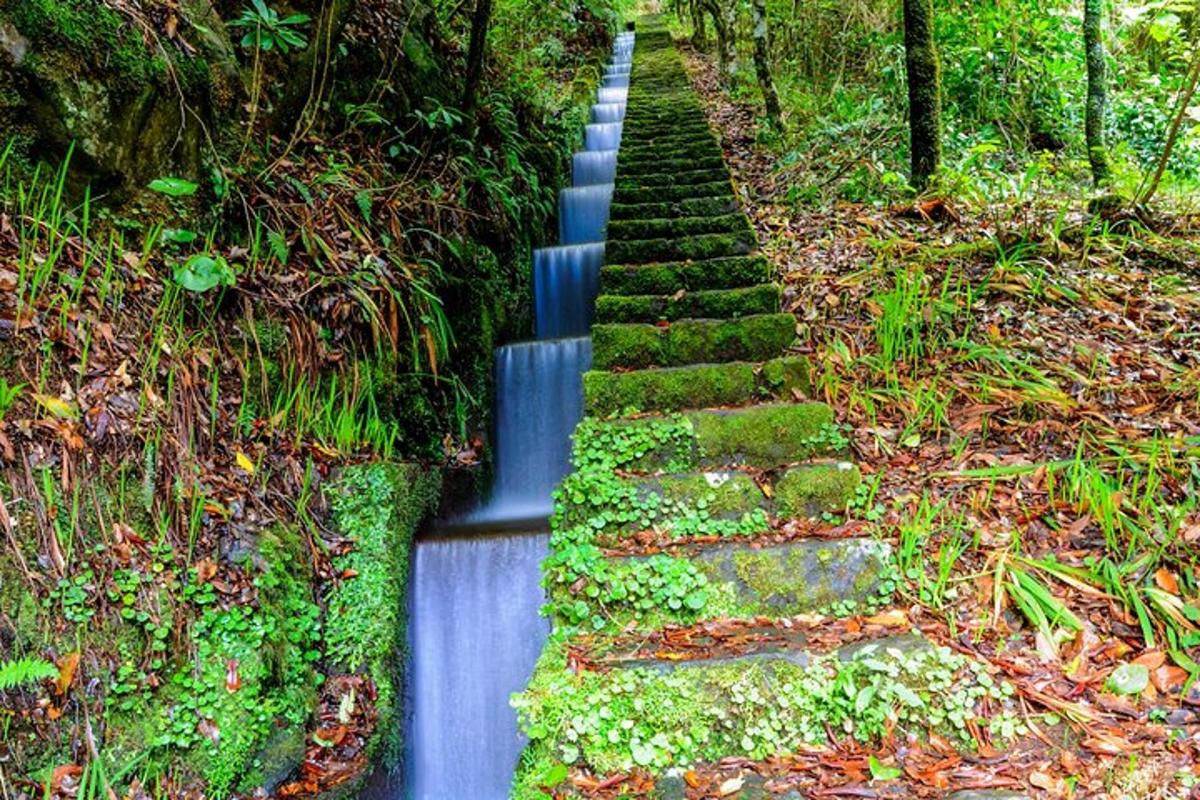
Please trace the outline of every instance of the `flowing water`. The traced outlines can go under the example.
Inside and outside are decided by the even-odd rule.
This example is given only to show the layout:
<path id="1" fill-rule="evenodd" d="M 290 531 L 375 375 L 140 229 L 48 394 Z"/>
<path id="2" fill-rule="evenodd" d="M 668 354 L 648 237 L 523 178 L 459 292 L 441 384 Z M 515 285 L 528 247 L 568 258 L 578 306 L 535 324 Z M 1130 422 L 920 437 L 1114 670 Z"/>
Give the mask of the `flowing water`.
<path id="1" fill-rule="evenodd" d="M 574 186 L 560 193 L 560 246 L 536 250 L 533 259 L 537 340 L 500 347 L 495 353 L 495 474 L 492 490 L 481 508 L 445 527 L 455 534 L 417 540 L 413 564 L 409 626 L 412 663 L 408 685 L 410 714 L 405 787 L 393 788 L 381 781 L 373 796 L 387 800 L 409 797 L 418 800 L 501 800 L 507 796 L 515 764 L 525 743 L 507 699 L 526 685 L 549 628 L 537 612 L 543 601 L 539 565 L 546 552 L 552 489 L 568 471 L 571 432 L 582 415 L 581 375 L 591 364 L 591 341 L 588 337 L 601 268 L 633 47 L 632 34 L 621 34 L 585 134 L 585 150 L 573 160 Z"/>

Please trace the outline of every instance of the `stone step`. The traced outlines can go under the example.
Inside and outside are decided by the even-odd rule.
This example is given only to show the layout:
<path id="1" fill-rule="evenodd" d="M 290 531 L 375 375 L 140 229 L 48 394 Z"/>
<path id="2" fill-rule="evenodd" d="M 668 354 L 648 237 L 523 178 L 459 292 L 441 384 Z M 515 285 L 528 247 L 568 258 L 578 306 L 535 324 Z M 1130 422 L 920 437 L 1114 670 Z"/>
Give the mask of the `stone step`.
<path id="1" fill-rule="evenodd" d="M 736 409 L 701 410 L 677 414 L 606 420 L 589 419 L 576 431 L 574 457 L 578 465 L 599 449 L 622 452 L 622 458 L 613 462 L 612 469 L 630 472 L 688 471 L 703 468 L 742 466 L 767 469 L 818 458 L 840 456 L 845 448 L 845 441 L 835 426 L 832 408 L 822 403 L 771 403 Z"/>
<path id="2" fill-rule="evenodd" d="M 592 370 L 584 374 L 585 413 L 605 417 L 635 409 L 647 412 L 713 408 L 725 406 L 742 406 L 771 399 L 791 400 L 796 392 L 806 394 L 811 388 L 811 363 L 802 357 L 783 357 L 760 363 L 740 362 L 619 372 Z"/>
<path id="3" fill-rule="evenodd" d="M 641 323 L 627 324 L 597 324 L 592 329 L 592 366 L 596 369 L 664 367 L 731 361 L 762 361 L 782 355 L 795 338 L 795 318 L 790 314 L 749 315 L 738 319 L 686 319 L 667 325 Z"/>
<path id="4" fill-rule="evenodd" d="M 618 168 L 621 173 L 634 175 L 646 172 L 664 172 L 694 169 L 717 169 L 726 167 L 723 157 L 719 155 L 712 155 L 699 158 L 677 159 L 669 156 L 664 158 L 641 157 L 639 158 L 627 157 L 621 152 L 618 156 Z"/>
<path id="5" fill-rule="evenodd" d="M 580 497 L 566 490 L 556 507 L 554 523 L 560 529 L 584 526 L 591 530 L 601 544 L 615 544 L 625 535 L 653 529 L 667 535 L 681 526 L 693 525 L 699 520 L 742 520 L 758 512 L 783 520 L 815 517 L 844 509 L 861 481 L 860 469 L 847 462 L 817 462 L 789 468 L 766 484 L 770 489 L 770 496 L 747 472 L 717 471 L 619 479 L 621 490 L 616 491 L 612 483 L 608 494 L 583 493 Z M 758 531 L 766 532 L 765 516 Z M 629 496 L 637 497 L 636 504 L 631 504 Z M 574 486 L 569 479 L 563 486 Z"/>
<path id="6" fill-rule="evenodd" d="M 675 217 L 696 217 L 721 216 L 738 211 L 738 206 L 731 192 L 727 197 L 711 197 L 688 199 L 666 202 L 627 203 L 615 202 L 610 206 L 610 221 L 657 219 Z"/>
<path id="7" fill-rule="evenodd" d="M 670 158 L 674 160 L 699 158 L 723 157 L 723 151 L 714 137 L 689 137 L 682 141 L 648 141 L 639 143 L 622 141 L 621 153 L 618 157 L 618 164 L 627 163 L 637 163 L 658 158 Z"/>
<path id="8" fill-rule="evenodd" d="M 595 308 L 595 319 L 599 324 L 670 321 L 685 319 L 724 319 L 742 316 L 778 313 L 781 305 L 781 290 L 777 284 L 771 283 L 732 289 L 717 289 L 688 292 L 681 291 L 673 295 L 599 295 Z"/>
<path id="9" fill-rule="evenodd" d="M 731 233 L 696 234 L 681 238 L 668 237 L 652 239 L 624 239 L 606 242 L 606 260 L 610 263 L 630 264 L 669 261 L 695 261 L 732 256 L 749 255 L 757 245 L 753 232 L 747 228 Z M 662 198 L 664 193 L 671 193 L 695 187 L 669 187 L 654 190 L 654 197 Z M 621 193 L 621 199 L 633 199 L 633 193 Z M 719 186 L 728 194 L 730 189 L 727 183 Z"/>
<path id="10" fill-rule="evenodd" d="M 672 186 L 685 186 L 712 182 L 729 180 L 729 172 L 723 167 L 718 168 L 677 171 L 660 171 L 635 174 L 620 172 L 616 175 L 615 186 L 617 192 Z"/>
<path id="11" fill-rule="evenodd" d="M 715 216 L 706 216 L 640 219 L 622 219 L 609 221 L 607 236 L 609 241 L 655 239 L 673 237 L 677 238 L 716 233 L 741 233 L 753 235 L 748 219 L 740 212 Z"/>
<path id="12" fill-rule="evenodd" d="M 662 187 L 622 192 L 614 195 L 614 202 L 629 204 L 665 202 L 675 202 L 684 200 L 704 198 L 728 198 L 731 202 L 733 198 L 732 183 L 727 179 L 685 186 Z"/>
<path id="13" fill-rule="evenodd" d="M 601 268 L 600 291 L 607 295 L 627 294 L 631 295 L 668 294 L 680 290 L 697 291 L 709 289 L 736 288 L 768 282 L 771 276 L 770 265 L 763 256 L 738 256 L 726 258 L 686 262 L 673 262 L 635 265 L 609 264 Z"/>

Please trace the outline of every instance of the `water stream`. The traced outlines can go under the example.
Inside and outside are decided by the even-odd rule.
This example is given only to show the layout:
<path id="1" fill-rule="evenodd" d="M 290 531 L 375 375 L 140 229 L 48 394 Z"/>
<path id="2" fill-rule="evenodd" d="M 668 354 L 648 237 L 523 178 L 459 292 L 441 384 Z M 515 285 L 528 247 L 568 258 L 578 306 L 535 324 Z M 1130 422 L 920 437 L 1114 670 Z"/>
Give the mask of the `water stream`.
<path id="1" fill-rule="evenodd" d="M 591 364 L 590 328 L 601 268 L 633 47 L 632 34 L 620 34 L 585 135 L 585 150 L 573 160 L 573 185 L 560 193 L 560 245 L 535 251 L 533 261 L 537 340 L 500 347 L 496 352 L 495 475 L 492 491 L 482 507 L 448 526 L 438 536 L 418 539 L 413 565 L 409 626 L 412 657 L 406 787 L 376 794 L 387 798 L 501 800 L 507 796 L 515 764 L 525 743 L 507 699 L 525 686 L 549 629 L 537 612 L 543 601 L 539 565 L 546 552 L 552 489 L 569 470 L 570 433 L 582 415 L 581 375 Z"/>

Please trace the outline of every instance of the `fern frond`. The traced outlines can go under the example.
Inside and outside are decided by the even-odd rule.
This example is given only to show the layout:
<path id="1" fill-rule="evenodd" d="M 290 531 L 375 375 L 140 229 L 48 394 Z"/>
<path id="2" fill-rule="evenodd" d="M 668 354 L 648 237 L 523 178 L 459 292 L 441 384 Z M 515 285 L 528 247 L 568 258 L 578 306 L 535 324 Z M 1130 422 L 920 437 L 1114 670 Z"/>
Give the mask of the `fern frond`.
<path id="1" fill-rule="evenodd" d="M 0 691 L 11 689 L 26 684 L 59 676 L 59 669 L 53 664 L 41 659 L 28 657 L 9 661 L 0 661 Z"/>

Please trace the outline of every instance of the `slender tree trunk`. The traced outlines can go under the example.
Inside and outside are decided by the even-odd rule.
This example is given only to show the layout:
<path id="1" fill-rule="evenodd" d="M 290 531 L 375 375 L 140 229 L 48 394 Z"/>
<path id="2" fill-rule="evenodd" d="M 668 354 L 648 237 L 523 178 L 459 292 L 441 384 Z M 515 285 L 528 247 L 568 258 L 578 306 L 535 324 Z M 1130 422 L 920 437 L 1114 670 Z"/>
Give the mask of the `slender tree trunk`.
<path id="1" fill-rule="evenodd" d="M 1105 115 L 1107 103 L 1107 68 L 1105 47 L 1102 32 L 1102 25 L 1104 0 L 1084 0 L 1084 34 L 1087 68 L 1086 143 L 1094 184 L 1100 186 L 1108 182 L 1110 175 L 1105 140 Z"/>
<path id="2" fill-rule="evenodd" d="M 919 189 L 924 189 L 940 165 L 942 153 L 941 132 L 941 79 L 939 59 L 933 36 L 934 13 L 932 0 L 904 0 L 903 5 L 910 122 L 912 184 Z"/>
<path id="3" fill-rule="evenodd" d="M 700 0 L 690 0 L 690 12 L 693 24 L 692 45 L 698 50 L 702 50 L 706 48 L 707 44 L 707 34 L 704 13 Z"/>
<path id="4" fill-rule="evenodd" d="M 726 68 L 724 77 L 727 83 L 731 83 L 736 68 L 737 54 L 737 18 L 738 0 L 721 0 L 721 6 L 724 18 L 725 37 L 724 41 L 725 53 L 724 57 Z"/>
<path id="5" fill-rule="evenodd" d="M 1159 158 L 1150 184 L 1140 199 L 1141 203 L 1148 203 L 1157 192 L 1180 132 L 1184 118 L 1200 83 L 1200 45 L 1196 45 L 1189 71 L 1177 102 L 1176 112 L 1172 121 L 1163 150 Z"/>
<path id="6" fill-rule="evenodd" d="M 492 12 L 493 0 L 476 0 L 475 8 L 472 20 L 464 91 L 462 104 L 467 116 L 473 117 L 476 105 L 479 86 L 482 77 L 488 32 Z"/>
<path id="7" fill-rule="evenodd" d="M 712 18 L 714 28 L 717 40 L 717 46 L 719 65 L 719 71 L 723 80 L 730 73 L 732 68 L 729 59 L 729 49 L 728 41 L 731 37 L 732 31 L 726 27 L 726 20 L 720 4 L 726 0 L 703 0 L 703 6 Z"/>
<path id="8" fill-rule="evenodd" d="M 766 6 L 766 0 L 753 0 L 752 6 L 753 16 L 754 63 L 764 100 L 767 117 L 773 126 L 779 126 L 781 115 L 780 103 L 770 68 L 770 45 L 769 30 Z"/>

